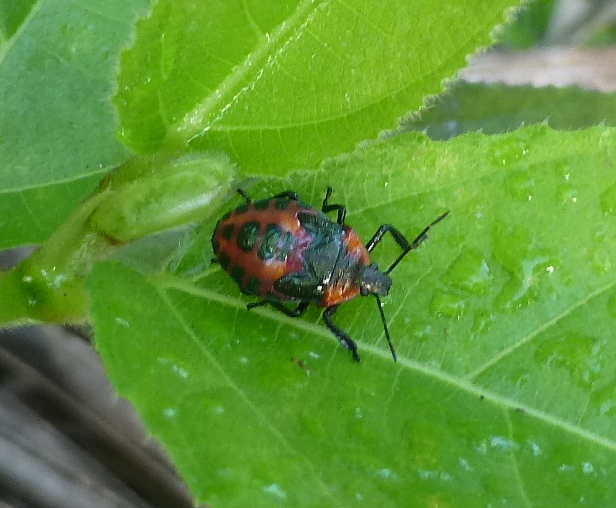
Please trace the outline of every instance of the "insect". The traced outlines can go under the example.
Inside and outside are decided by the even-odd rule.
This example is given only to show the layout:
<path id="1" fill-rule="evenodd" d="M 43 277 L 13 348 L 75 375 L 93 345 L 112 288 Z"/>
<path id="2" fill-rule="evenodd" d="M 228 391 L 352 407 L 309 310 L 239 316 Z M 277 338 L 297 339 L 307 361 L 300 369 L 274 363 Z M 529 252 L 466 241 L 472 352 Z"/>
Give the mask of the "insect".
<path id="1" fill-rule="evenodd" d="M 212 239 L 212 246 L 218 262 L 245 294 L 259 296 L 261 300 L 247 305 L 247 309 L 268 305 L 291 317 L 300 317 L 311 303 L 324 308 L 323 321 L 343 346 L 350 350 L 354 359 L 360 361 L 357 345 L 332 319 L 341 304 L 358 296 L 373 295 L 376 299 L 384 330 L 393 358 L 397 361 L 397 354 L 390 336 L 380 297 L 388 295 L 392 281 L 389 275 L 405 256 L 427 239 L 428 230 L 448 215 L 449 211 L 442 214 L 431 223 L 411 242 L 398 230 L 388 223 L 381 226 L 365 246 L 355 231 L 345 223 L 347 208 L 343 205 L 329 203 L 333 188 L 328 187 L 320 211 L 301 201 L 296 192 L 286 191 L 263 200 L 253 201 L 242 189 L 237 190 L 246 202 L 224 215 L 217 223 Z M 386 233 L 390 233 L 403 252 L 385 271 L 380 271 L 376 263 L 371 262 L 370 254 L 381 241 Z M 282 302 L 299 302 L 295 308 L 289 308 Z M 335 222 L 325 214 L 335 212 L 337 216 Z"/>

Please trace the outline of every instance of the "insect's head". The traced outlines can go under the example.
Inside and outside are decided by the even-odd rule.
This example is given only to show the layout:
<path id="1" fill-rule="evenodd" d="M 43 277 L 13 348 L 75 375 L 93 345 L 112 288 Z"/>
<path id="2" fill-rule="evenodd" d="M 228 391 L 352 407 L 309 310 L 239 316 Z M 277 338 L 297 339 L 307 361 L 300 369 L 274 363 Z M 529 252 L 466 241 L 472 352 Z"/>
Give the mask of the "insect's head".
<path id="1" fill-rule="evenodd" d="M 376 263 L 372 263 L 369 265 L 364 265 L 361 269 L 357 281 L 360 288 L 360 292 L 362 296 L 375 295 L 385 296 L 389 294 L 392 281 L 388 274 L 380 271 Z"/>
<path id="2" fill-rule="evenodd" d="M 397 361 L 397 355 L 390 336 L 382 306 L 380 296 L 388 296 L 392 281 L 389 275 L 379 270 L 376 262 L 369 265 L 364 265 L 361 269 L 357 281 L 360 288 L 360 294 L 363 296 L 373 295 L 376 299 L 386 337 L 394 360 Z"/>

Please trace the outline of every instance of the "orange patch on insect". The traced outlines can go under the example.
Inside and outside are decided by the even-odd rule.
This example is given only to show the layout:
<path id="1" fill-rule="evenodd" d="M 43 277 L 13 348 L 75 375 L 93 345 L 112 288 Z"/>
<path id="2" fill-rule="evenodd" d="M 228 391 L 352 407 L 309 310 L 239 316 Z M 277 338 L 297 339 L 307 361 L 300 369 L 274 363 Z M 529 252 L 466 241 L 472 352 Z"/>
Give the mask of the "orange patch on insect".
<path id="1" fill-rule="evenodd" d="M 342 281 L 338 284 L 334 285 L 326 285 L 325 292 L 323 299 L 318 306 L 327 307 L 339 304 L 354 298 L 360 294 L 360 288 L 352 284 L 348 281 Z"/>
<path id="2" fill-rule="evenodd" d="M 328 284 L 325 289 L 325 293 L 320 305 L 327 307 L 339 304 L 348 301 L 360 295 L 360 287 L 353 283 L 353 280 L 349 278 L 341 279 L 337 284 Z M 345 234 L 344 241 L 350 257 L 366 265 L 370 264 L 370 257 L 368 252 L 355 231 L 348 226 L 344 226 Z"/>
<path id="3" fill-rule="evenodd" d="M 348 226 L 345 226 L 345 241 L 349 254 L 356 259 L 361 260 L 363 264 L 368 265 L 370 264 L 370 256 L 366 248 L 355 231 Z"/>

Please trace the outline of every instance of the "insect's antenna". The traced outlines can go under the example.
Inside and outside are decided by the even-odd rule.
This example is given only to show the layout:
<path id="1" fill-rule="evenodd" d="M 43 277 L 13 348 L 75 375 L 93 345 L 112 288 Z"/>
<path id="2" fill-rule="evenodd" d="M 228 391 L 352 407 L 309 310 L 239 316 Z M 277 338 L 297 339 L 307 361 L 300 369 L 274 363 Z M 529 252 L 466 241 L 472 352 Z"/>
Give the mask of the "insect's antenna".
<path id="1" fill-rule="evenodd" d="M 385 274 L 390 274 L 393 270 L 407 254 L 411 251 L 415 249 L 424 241 L 428 238 L 427 234 L 430 229 L 449 215 L 450 211 L 447 211 L 441 215 L 429 224 L 413 241 L 399 256 L 385 272 Z"/>
<path id="2" fill-rule="evenodd" d="M 394 346 L 391 340 L 386 320 L 381 301 L 379 297 L 376 293 L 373 293 L 376 299 L 378 308 L 380 313 L 383 326 L 385 333 L 392 355 L 393 359 L 397 362 L 397 354 Z"/>

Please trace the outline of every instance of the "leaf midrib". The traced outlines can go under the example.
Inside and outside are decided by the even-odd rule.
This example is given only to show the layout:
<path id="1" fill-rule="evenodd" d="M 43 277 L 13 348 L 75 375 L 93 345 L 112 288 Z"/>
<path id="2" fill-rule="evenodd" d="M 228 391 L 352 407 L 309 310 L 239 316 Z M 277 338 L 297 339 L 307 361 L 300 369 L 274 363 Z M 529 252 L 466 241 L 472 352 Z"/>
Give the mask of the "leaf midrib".
<path id="1" fill-rule="evenodd" d="M 234 101 L 258 79 L 263 68 L 262 62 L 266 62 L 268 57 L 280 51 L 284 46 L 286 41 L 292 40 L 290 34 L 307 22 L 311 14 L 321 6 L 308 0 L 304 0 L 286 22 L 280 23 L 268 38 L 262 36 L 261 41 L 228 76 L 217 89 L 185 115 L 179 122 L 167 129 L 172 135 L 189 141 L 201 133 L 204 125 L 204 120 L 212 112 L 219 111 L 218 118 L 227 110 Z M 247 79 L 251 73 L 255 73 L 254 77 Z"/>
<path id="2" fill-rule="evenodd" d="M 616 452 L 616 441 L 606 438 L 540 410 L 485 389 L 473 383 L 469 379 L 457 377 L 422 364 L 403 355 L 398 355 L 397 369 L 407 369 L 449 385 L 499 407 L 511 411 L 520 412 L 573 435 Z M 245 308 L 245 303 L 238 298 L 226 296 L 216 292 L 201 288 L 186 280 L 167 275 L 160 275 L 148 278 L 174 314 L 180 321 L 187 334 L 199 348 L 203 349 L 203 345 L 186 324 L 166 293 L 169 289 L 178 291 L 240 309 Z M 309 332 L 316 335 L 331 337 L 322 326 L 302 320 L 297 320 L 267 309 L 254 309 L 259 314 L 268 318 Z M 249 403 L 256 413 L 266 421 L 276 436 L 280 436 L 284 443 L 292 449 L 286 441 L 281 431 L 254 407 L 241 391 L 229 378 L 230 386 L 235 387 L 240 395 Z M 358 340 L 362 350 L 367 351 L 386 361 L 391 362 L 391 358 L 388 350 L 382 349 Z M 592 293 L 586 298 L 591 298 L 614 287 L 615 283 L 611 284 Z M 203 351 L 218 368 L 223 376 L 227 377 L 222 367 L 211 356 L 207 350 Z M 576 308 L 583 304 L 578 302 Z"/>
<path id="3" fill-rule="evenodd" d="M 0 69 L 5 59 L 15 44 L 20 38 L 22 33 L 26 31 L 32 21 L 35 17 L 45 0 L 39 0 L 32 5 L 32 7 L 17 30 L 12 34 L 14 35 L 5 41 L 0 51 Z"/>
<path id="4" fill-rule="evenodd" d="M 301 457 L 311 472 L 315 482 L 326 497 L 333 500 L 333 494 L 324 482 L 315 465 L 309 457 L 303 454 L 293 447 L 279 428 L 252 402 L 250 398 L 227 374 L 224 368 L 198 338 L 177 307 L 171 300 L 166 291 L 166 287 L 155 287 L 158 294 L 177 320 L 185 334 L 208 359 L 215 367 L 231 389 L 233 389 L 236 393 L 265 425 L 273 436 L 277 440 L 294 456 Z"/>

